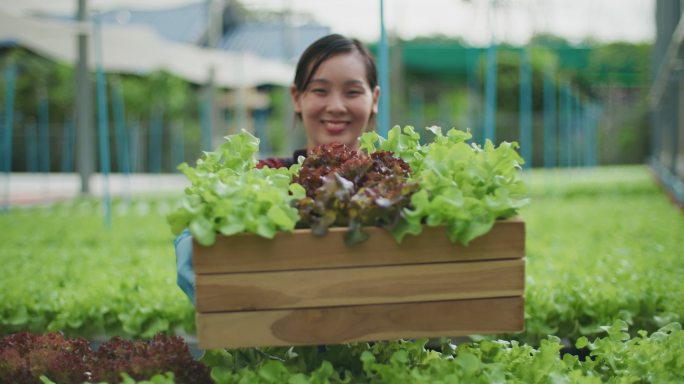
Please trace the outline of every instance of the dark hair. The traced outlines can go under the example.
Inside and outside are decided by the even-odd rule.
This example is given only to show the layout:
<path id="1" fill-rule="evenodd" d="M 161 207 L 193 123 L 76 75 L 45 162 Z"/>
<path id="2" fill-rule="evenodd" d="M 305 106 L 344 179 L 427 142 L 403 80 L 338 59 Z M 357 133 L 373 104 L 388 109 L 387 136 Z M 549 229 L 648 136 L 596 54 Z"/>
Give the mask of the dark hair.
<path id="1" fill-rule="evenodd" d="M 375 62 L 367 47 L 357 39 L 345 37 L 339 34 L 330 34 L 319 39 L 312 43 L 302 54 L 297 64 L 294 83 L 297 93 L 302 93 L 309 84 L 314 74 L 322 63 L 329 58 L 335 55 L 343 53 L 358 52 L 363 58 L 366 70 L 366 78 L 372 91 L 377 85 L 377 72 Z"/>

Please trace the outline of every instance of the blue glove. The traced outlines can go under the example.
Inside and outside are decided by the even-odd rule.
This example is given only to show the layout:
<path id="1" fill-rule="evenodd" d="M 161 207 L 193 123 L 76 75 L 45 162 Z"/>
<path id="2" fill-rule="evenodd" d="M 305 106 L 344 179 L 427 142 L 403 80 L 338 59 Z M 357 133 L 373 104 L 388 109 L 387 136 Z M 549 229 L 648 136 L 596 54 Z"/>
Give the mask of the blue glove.
<path id="1" fill-rule="evenodd" d="M 195 278 L 192 266 L 192 238 L 190 232 L 186 228 L 174 241 L 175 251 L 176 255 L 177 273 L 177 284 L 195 306 Z"/>

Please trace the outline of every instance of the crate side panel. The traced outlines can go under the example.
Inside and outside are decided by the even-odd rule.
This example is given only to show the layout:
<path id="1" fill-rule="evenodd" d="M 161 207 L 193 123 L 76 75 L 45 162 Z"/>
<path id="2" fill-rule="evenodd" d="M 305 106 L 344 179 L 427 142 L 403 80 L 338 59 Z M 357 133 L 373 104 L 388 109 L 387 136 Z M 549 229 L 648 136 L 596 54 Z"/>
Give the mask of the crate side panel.
<path id="1" fill-rule="evenodd" d="M 473 241 L 467 246 L 451 243 L 448 239 L 444 227 L 425 227 L 420 236 L 407 236 L 401 244 L 397 244 L 392 235 L 382 228 L 368 228 L 371 237 L 365 243 L 351 247 L 345 246 L 343 238 L 346 228 L 332 228 L 325 237 L 315 237 L 307 230 L 297 230 L 292 233 L 278 233 L 274 239 L 268 240 L 255 235 L 247 234 L 232 236 L 218 236 L 215 244 L 210 247 L 204 247 L 196 243 L 193 246 L 193 268 L 198 273 L 220 273 L 335 268 L 356 266 L 399 265 L 419 263 L 523 258 L 525 251 L 525 223 L 519 219 L 511 219 L 496 222 L 491 231 Z"/>
<path id="2" fill-rule="evenodd" d="M 272 272 L 196 275 L 197 312 L 206 312 L 339 306 L 403 302 L 434 301 L 456 299 L 515 296 L 522 295 L 524 291 L 524 259 L 507 260 L 391 266 Z"/>
<path id="3" fill-rule="evenodd" d="M 359 306 L 281 310 L 197 314 L 197 330 L 199 346 L 206 349 L 227 347 L 232 348 L 243 347 L 335 344 L 362 341 L 409 339 L 428 337 L 448 337 L 477 334 L 508 333 L 520 331 L 524 328 L 524 302 L 522 297 L 496 298 L 416 303 L 400 303 Z"/>

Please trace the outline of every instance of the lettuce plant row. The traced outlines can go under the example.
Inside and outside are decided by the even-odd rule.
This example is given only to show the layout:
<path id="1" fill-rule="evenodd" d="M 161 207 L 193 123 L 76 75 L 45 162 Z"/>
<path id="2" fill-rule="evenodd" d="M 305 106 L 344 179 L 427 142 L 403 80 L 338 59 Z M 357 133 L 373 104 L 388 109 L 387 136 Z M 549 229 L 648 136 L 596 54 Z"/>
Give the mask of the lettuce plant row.
<path id="1" fill-rule="evenodd" d="M 586 358 L 562 352 L 564 346 L 557 337 L 546 337 L 537 348 L 511 341 L 492 340 L 454 345 L 447 339 L 442 340 L 441 348 L 435 349 L 425 348 L 427 340 L 333 346 L 322 350 L 317 347 L 261 350 L 256 353 L 239 350 L 216 350 L 207 352 L 201 360 L 212 368 L 211 377 L 217 383 L 453 383 L 458 382 L 475 383 L 650 383 L 681 382 L 684 378 L 684 360 L 681 353 L 684 347 L 684 331 L 679 323 L 671 323 L 651 334 L 643 331 L 631 339 L 625 322 L 617 321 L 603 329 L 603 335 L 592 340 L 585 338 L 578 340 L 576 347 L 586 353 Z"/>
<path id="2" fill-rule="evenodd" d="M 199 361 L 192 360 L 185 345 L 177 338 L 158 335 L 149 342 L 131 341 L 114 338 L 93 351 L 83 339 L 69 340 L 59 334 L 35 335 L 21 333 L 0 339 L 0 378 L 3 382 L 28 383 L 36 382 L 65 384 L 86 382 L 161 383 L 409 383 L 417 382 L 442 383 L 466 382 L 471 383 L 650 383 L 681 382 L 684 378 L 684 360 L 681 353 L 684 348 L 684 331 L 679 323 L 671 323 L 650 334 L 642 330 L 630 338 L 627 323 L 618 321 L 604 328 L 601 337 L 579 339 L 575 346 L 582 354 L 564 353 L 564 346 L 557 337 L 549 336 L 536 348 L 513 341 L 486 340 L 455 345 L 446 338 L 428 349 L 426 340 L 367 343 L 313 347 L 213 350 L 206 351 Z"/>
<path id="3" fill-rule="evenodd" d="M 627 167 L 608 167 L 598 170 L 571 170 L 551 175 L 544 171 L 532 174 L 531 193 L 534 203 L 520 211 L 527 224 L 526 332 L 512 337 L 535 345 L 548 334 L 555 334 L 573 341 L 583 336 L 597 335 L 602 326 L 619 319 L 629 324 L 633 330 L 643 329 L 651 332 L 672 321 L 684 320 L 684 302 L 678 296 L 684 289 L 684 260 L 681 256 L 684 252 L 684 216 L 671 205 L 666 195 L 662 193 L 643 167 Z"/>
<path id="4" fill-rule="evenodd" d="M 155 209 L 149 209 L 145 215 L 133 209 L 127 215 L 114 215 L 111 229 L 104 225 L 98 202 L 81 201 L 44 208 L 16 209 L 0 216 L 2 251 L 0 257 L 2 276 L 0 280 L 0 335 L 21 331 L 63 331 L 66 335 L 100 338 L 116 335 L 134 337 L 151 337 L 160 331 L 181 334 L 194 332 L 193 306 L 175 286 L 175 265 L 171 235 L 161 213 Z M 150 206 L 146 200 L 132 202 L 131 206 Z M 120 205 L 129 203 L 121 201 L 114 204 L 114 212 Z"/>

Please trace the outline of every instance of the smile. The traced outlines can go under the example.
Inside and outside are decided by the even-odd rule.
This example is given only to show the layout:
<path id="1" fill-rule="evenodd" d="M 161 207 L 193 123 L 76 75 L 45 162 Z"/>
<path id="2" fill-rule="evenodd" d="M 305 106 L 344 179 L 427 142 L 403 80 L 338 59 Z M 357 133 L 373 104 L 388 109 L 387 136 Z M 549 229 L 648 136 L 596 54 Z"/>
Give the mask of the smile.
<path id="1" fill-rule="evenodd" d="M 349 123 L 345 121 L 323 120 L 322 122 L 324 127 L 329 134 L 337 134 L 341 133 L 345 130 Z"/>

